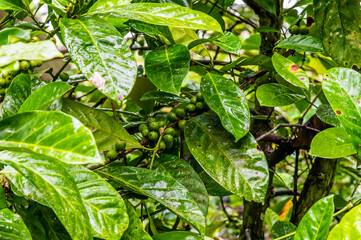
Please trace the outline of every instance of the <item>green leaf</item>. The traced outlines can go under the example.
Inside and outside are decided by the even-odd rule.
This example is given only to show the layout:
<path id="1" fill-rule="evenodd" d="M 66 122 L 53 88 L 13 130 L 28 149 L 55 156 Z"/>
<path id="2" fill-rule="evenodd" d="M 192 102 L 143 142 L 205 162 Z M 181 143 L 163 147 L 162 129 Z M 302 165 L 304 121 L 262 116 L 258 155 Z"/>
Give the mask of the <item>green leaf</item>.
<path id="1" fill-rule="evenodd" d="M 279 75 L 285 79 L 285 80 L 293 85 L 309 90 L 309 79 L 306 73 L 293 62 L 290 60 L 277 53 L 273 53 L 275 54 L 272 57 L 272 62 L 275 69 Z"/>
<path id="2" fill-rule="evenodd" d="M 0 10 L 11 10 L 18 11 L 27 10 L 25 5 L 23 4 L 22 0 L 0 0 Z"/>
<path id="3" fill-rule="evenodd" d="M 189 100 L 188 98 L 165 92 L 157 91 L 151 91 L 146 93 L 142 96 L 141 100 L 144 101 L 150 100 L 162 102 L 189 102 Z"/>
<path id="4" fill-rule="evenodd" d="M 159 48 L 148 53 L 145 59 L 145 70 L 147 75 L 155 86 L 157 86 L 160 90 L 171 93 L 178 94 L 179 95 L 183 80 L 186 76 L 189 70 L 190 62 L 191 59 L 189 51 L 187 47 L 181 44 L 177 44 L 172 46 L 163 46 Z"/>
<path id="5" fill-rule="evenodd" d="M 13 40 L 16 39 L 24 41 L 30 41 L 30 36 L 31 30 L 27 29 L 23 29 L 16 27 L 12 28 L 7 28 L 0 31 L 0 46 L 2 45 L 6 45 L 12 43 Z M 0 1 L 0 6 L 1 4 L 1 0 Z"/>
<path id="6" fill-rule="evenodd" d="M 298 226 L 296 232 L 294 239 L 296 240 L 311 239 L 319 240 L 326 239 L 330 225 L 332 220 L 332 216 L 334 211 L 333 195 L 324 198 L 316 202 L 308 211 L 304 216 Z"/>
<path id="7" fill-rule="evenodd" d="M 173 231 L 171 232 L 167 232 L 153 236 L 153 240 L 202 240 L 203 238 L 199 235 L 191 232 L 185 231 Z"/>
<path id="8" fill-rule="evenodd" d="M 16 239 L 27 240 L 31 240 L 32 238 L 27 228 L 22 219 L 19 215 L 14 213 L 8 209 L 6 208 L 5 208 L 0 210 L 0 238 L 3 240 L 12 240 Z"/>
<path id="9" fill-rule="evenodd" d="M 41 87 L 38 89 L 27 98 L 21 106 L 18 112 L 19 113 L 35 110 L 42 110 L 44 109 L 53 102 L 57 99 L 61 97 L 73 87 L 68 84 L 64 82 L 53 82 Z"/>
<path id="10" fill-rule="evenodd" d="M 292 223 L 284 221 L 278 221 L 272 226 L 271 237 L 273 239 L 274 239 L 285 236 L 286 235 L 296 231 L 297 227 L 292 224 Z M 283 239 L 286 240 L 293 240 L 294 238 L 293 234 L 292 236 Z"/>
<path id="11" fill-rule="evenodd" d="M 257 94 L 257 99 L 260 103 L 261 106 L 276 107 L 289 105 L 299 101 L 305 98 L 305 96 L 299 94 L 288 88 L 287 87 L 280 84 L 271 83 L 269 84 L 265 84 L 257 88 L 256 96 Z"/>
<path id="12" fill-rule="evenodd" d="M 113 148 L 115 143 L 120 140 L 126 142 L 126 149 L 135 148 L 142 148 L 141 144 L 130 135 L 125 128 L 124 128 L 116 121 L 110 116 L 103 111 L 97 110 L 74 101 L 67 99 L 63 99 L 62 103 L 62 111 L 77 118 L 81 122 L 87 127 L 91 130 L 100 151 L 107 151 Z"/>
<path id="13" fill-rule="evenodd" d="M 139 217 L 130 203 L 126 201 L 127 212 L 129 217 L 129 226 L 127 230 L 125 231 L 123 237 L 120 239 L 125 240 L 153 240 L 150 236 L 145 230 L 142 222 L 139 218 Z"/>
<path id="14" fill-rule="evenodd" d="M 203 234 L 205 230 L 205 218 L 202 212 L 190 193 L 189 191 L 168 173 L 141 168 L 133 167 L 110 166 L 101 169 L 98 173 L 108 179 L 112 180 L 125 188 L 137 193 L 154 199 L 166 207 L 175 214 L 179 216 L 182 220 L 193 226 Z"/>
<path id="15" fill-rule="evenodd" d="M 246 98 L 242 90 L 240 90 L 238 86 L 230 80 L 222 76 L 210 73 L 208 73 L 202 78 L 201 85 L 201 91 L 207 104 L 213 111 L 217 113 L 221 120 L 222 124 L 227 131 L 231 133 L 235 137 L 235 141 L 237 141 L 247 134 L 249 130 L 250 124 L 250 114 Z"/>
<path id="16" fill-rule="evenodd" d="M 21 106 L 30 95 L 37 89 L 46 84 L 47 83 L 36 77 L 29 75 L 24 74 L 20 74 L 13 79 L 9 87 L 4 99 L 1 107 L 2 117 L 5 118 L 13 115 L 17 113 Z"/>
<path id="17" fill-rule="evenodd" d="M 242 44 L 240 37 L 236 36 L 231 32 L 227 32 L 224 34 L 220 34 L 210 38 L 198 39 L 192 42 L 188 45 L 188 48 L 191 49 L 200 44 L 208 42 L 211 42 L 215 44 L 228 52 L 229 52 L 237 54 L 241 48 Z"/>
<path id="18" fill-rule="evenodd" d="M 162 35 L 166 37 L 169 41 L 169 42 L 173 44 L 174 42 L 174 40 L 171 32 L 169 28 L 169 27 L 166 26 L 156 25 L 135 20 L 130 20 L 124 23 L 124 24 L 129 26 L 133 29 L 132 31 L 145 34 L 150 36 L 155 37 L 158 35 Z"/>
<path id="19" fill-rule="evenodd" d="M 275 2 L 274 0 L 254 0 L 258 5 L 266 10 L 271 13 L 275 15 L 277 15 L 276 11 L 276 7 Z"/>
<path id="20" fill-rule="evenodd" d="M 337 116 L 344 129 L 345 129 L 360 157 L 361 155 L 361 94 L 360 96 L 361 88 L 361 74 L 353 70 L 344 68 L 335 68 L 326 72 L 323 79 L 322 87 L 326 97 Z"/>
<path id="21" fill-rule="evenodd" d="M 346 132 L 344 128 L 340 127 L 336 127 L 332 128 L 329 128 L 317 134 L 313 139 L 311 145 L 311 149 L 309 153 L 311 155 L 324 158 L 340 158 L 349 156 L 357 153 L 355 148 L 351 141 L 350 137 Z"/>
<path id="22" fill-rule="evenodd" d="M 0 46 L 0 67 L 7 65 L 15 61 L 20 60 L 41 60 L 46 61 L 55 58 L 59 57 L 63 57 L 62 53 L 60 53 L 56 46 L 53 42 L 49 40 L 41 41 L 23 43 L 25 42 L 18 42 L 13 44 Z"/>
<path id="23" fill-rule="evenodd" d="M 314 53 L 318 53 L 323 52 L 323 48 L 322 41 L 319 39 L 312 36 L 306 35 L 294 35 L 282 40 L 274 47 L 280 48 L 291 49 L 298 51 Z"/>
<path id="24" fill-rule="evenodd" d="M 89 130 L 76 119 L 70 116 L 60 112 L 34 111 L 14 115 L 5 119 L 0 122 L 0 143 L 1 149 L 7 149 L 19 151 L 26 150 L 56 158 L 62 161 L 74 164 L 97 163 L 101 163 L 104 161 L 100 156 L 96 146 L 94 138 Z"/>
<path id="25" fill-rule="evenodd" d="M 191 166 L 184 160 L 174 155 L 162 154 L 158 160 L 158 162 L 164 167 L 158 169 L 159 173 L 164 171 L 167 172 L 181 184 L 186 187 L 201 210 L 205 216 L 207 216 L 208 206 L 208 194 L 206 189 L 201 179 Z"/>
<path id="26" fill-rule="evenodd" d="M 340 127 L 341 125 L 339 120 L 332 108 L 329 104 L 321 104 L 318 108 L 316 114 L 319 119 L 328 124 L 336 127 Z"/>
<path id="27" fill-rule="evenodd" d="M 133 3 L 135 4 L 123 5 L 118 5 L 107 8 L 100 8 L 92 7 L 87 14 L 96 14 L 105 16 L 109 19 L 114 18 L 130 19 L 142 21 L 148 23 L 173 27 L 182 28 L 200 29 L 218 32 L 222 32 L 222 29 L 218 22 L 207 14 L 174 4 L 170 3 Z"/>
<path id="28" fill-rule="evenodd" d="M 361 12 L 359 0 L 314 0 L 314 13 L 316 25 L 325 50 L 336 62 L 342 66 L 349 67 L 356 65 L 360 68 L 361 66 L 361 48 L 358 46 L 361 41 L 361 31 L 360 27 L 361 23 Z"/>
<path id="29" fill-rule="evenodd" d="M 70 174 L 74 179 L 88 214 L 92 228 L 95 233 L 94 236 L 106 239 L 120 239 L 125 230 L 127 229 L 129 221 L 125 204 L 118 192 L 106 181 L 97 174 L 80 165 L 68 165 L 66 168 Z"/>
<path id="30" fill-rule="evenodd" d="M 80 70 L 100 91 L 113 100 L 119 103 L 129 93 L 133 86 L 135 81 L 137 71 L 135 58 L 126 44 L 123 38 L 117 30 L 111 24 L 100 18 L 95 17 L 82 17 L 77 19 L 61 18 L 61 29 L 64 42 L 68 49 L 72 59 Z"/>
<path id="31" fill-rule="evenodd" d="M 66 168 L 66 164 L 52 158 L 42 155 L 27 153 L 18 153 L 6 151 L 0 152 L 0 162 L 9 166 L 14 169 L 18 173 L 9 172 L 8 174 L 3 172 L 6 176 L 26 197 L 52 208 L 73 239 L 92 239 L 91 228 L 86 210 L 84 206 L 76 185 L 72 177 Z"/>
<path id="32" fill-rule="evenodd" d="M 126 5 L 130 3 L 132 1 L 130 0 L 98 0 L 92 7 L 92 9 L 95 9 L 99 10 L 111 8 L 111 7 L 121 5 Z"/>
<path id="33" fill-rule="evenodd" d="M 266 159 L 264 153 L 257 149 L 257 143 L 251 134 L 249 133 L 237 142 L 232 141 L 232 136 L 221 127 L 218 118 L 213 115 L 203 114 L 188 120 L 185 129 L 185 139 L 189 149 L 194 157 L 206 172 L 216 181 L 227 190 L 241 197 L 243 197 L 248 201 L 263 202 L 267 190 L 268 180 L 268 168 Z"/>
<path id="34" fill-rule="evenodd" d="M 343 216 L 341 220 L 331 231 L 328 236 L 327 240 L 331 240 L 350 239 L 361 239 L 361 230 L 358 226 L 358 224 L 361 220 L 361 205 L 359 205 L 353 208 Z"/>

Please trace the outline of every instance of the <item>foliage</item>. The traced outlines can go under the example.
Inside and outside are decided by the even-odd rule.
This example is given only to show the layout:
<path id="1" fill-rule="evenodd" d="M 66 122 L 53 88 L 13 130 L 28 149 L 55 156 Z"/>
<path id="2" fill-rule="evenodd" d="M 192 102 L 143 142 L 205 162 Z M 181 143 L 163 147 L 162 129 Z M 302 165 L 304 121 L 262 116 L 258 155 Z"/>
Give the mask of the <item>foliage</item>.
<path id="1" fill-rule="evenodd" d="M 361 153 L 361 105 L 360 44 L 361 8 L 358 0 L 295 0 L 293 6 L 278 0 L 246 0 L 240 3 L 229 0 L 172 1 L 136 0 L 0 0 L 0 96 L 1 108 L 0 131 L 0 239 L 120 239 L 124 240 L 241 239 L 357 239 L 361 237 L 360 219 L 361 193 L 358 188 L 361 181 L 359 168 Z"/>

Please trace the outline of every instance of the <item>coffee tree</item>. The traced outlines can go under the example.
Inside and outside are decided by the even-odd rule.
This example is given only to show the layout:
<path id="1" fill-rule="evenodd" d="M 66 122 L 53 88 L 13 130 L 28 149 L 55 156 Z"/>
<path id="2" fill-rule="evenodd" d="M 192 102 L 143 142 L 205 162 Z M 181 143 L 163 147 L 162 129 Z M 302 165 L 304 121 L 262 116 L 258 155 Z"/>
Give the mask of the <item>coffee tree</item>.
<path id="1" fill-rule="evenodd" d="M 0 99 L 1 103 L 0 144 L 1 181 L 0 194 L 0 239 L 122 239 L 126 240 L 239 239 L 253 240 L 264 239 L 360 239 L 361 192 L 357 189 L 361 181 L 359 169 L 361 146 L 361 8 L 358 0 L 315 0 L 311 1 L 253 0 L 235 1 L 223 0 L 146 1 L 138 0 L 0 0 Z"/>

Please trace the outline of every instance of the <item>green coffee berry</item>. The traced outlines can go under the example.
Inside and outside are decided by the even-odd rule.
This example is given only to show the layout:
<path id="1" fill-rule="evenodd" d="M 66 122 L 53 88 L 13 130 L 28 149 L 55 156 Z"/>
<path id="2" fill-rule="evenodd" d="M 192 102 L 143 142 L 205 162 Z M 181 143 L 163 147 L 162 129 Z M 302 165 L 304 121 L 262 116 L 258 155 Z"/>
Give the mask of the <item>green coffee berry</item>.
<path id="1" fill-rule="evenodd" d="M 156 142 L 157 141 L 159 136 L 157 132 L 153 131 L 152 130 L 149 134 L 149 139 L 154 142 Z"/>
<path id="2" fill-rule="evenodd" d="M 307 26 L 303 25 L 300 27 L 300 34 L 305 35 L 307 35 L 309 31 Z"/>
<path id="3" fill-rule="evenodd" d="M 126 142 L 124 141 L 119 141 L 115 143 L 115 148 L 118 152 L 120 151 L 124 151 L 126 147 Z"/>
<path id="4" fill-rule="evenodd" d="M 174 139 L 173 136 L 169 134 L 165 134 L 162 139 L 165 143 L 172 143 Z"/>
<path id="5" fill-rule="evenodd" d="M 196 110 L 196 106 L 193 104 L 189 104 L 186 106 L 187 112 L 192 113 Z"/>
<path id="6" fill-rule="evenodd" d="M 196 104 L 196 108 L 197 110 L 201 110 L 205 107 L 204 106 L 203 102 L 197 102 Z"/>
<path id="7" fill-rule="evenodd" d="M 37 66 L 38 62 L 36 61 L 38 60 L 31 60 L 29 61 L 32 68 L 38 67 Z"/>
<path id="8" fill-rule="evenodd" d="M 175 111 L 176 116 L 179 118 L 184 118 L 186 116 L 186 112 L 185 112 L 184 108 L 179 107 L 179 109 L 178 107 Z"/>
<path id="9" fill-rule="evenodd" d="M 177 115 L 173 112 L 170 112 L 167 117 L 170 122 L 174 122 L 178 120 L 178 119 Z"/>
<path id="10" fill-rule="evenodd" d="M 164 127 L 166 124 L 166 122 L 164 121 L 159 121 L 158 124 L 159 128 Z"/>
<path id="11" fill-rule="evenodd" d="M 148 129 L 148 125 L 146 124 L 141 124 L 138 129 L 139 129 L 140 133 L 143 129 Z"/>
<path id="12" fill-rule="evenodd" d="M 9 76 L 8 75 L 5 79 L 5 84 L 6 86 L 10 86 L 11 82 L 13 79 L 13 77 Z"/>
<path id="13" fill-rule="evenodd" d="M 118 154 L 118 152 L 114 149 L 112 149 L 108 151 L 107 154 L 108 159 L 113 160 L 115 160 L 117 158 Z"/>
<path id="14" fill-rule="evenodd" d="M 148 127 L 147 129 L 143 129 L 141 132 L 142 136 L 146 138 L 147 136 L 148 138 L 149 132 Z"/>
<path id="15" fill-rule="evenodd" d="M 183 130 L 185 126 L 186 122 L 186 120 L 180 120 L 178 123 L 178 125 L 179 129 Z"/>
<path id="16" fill-rule="evenodd" d="M 159 145 L 159 150 L 164 150 L 166 147 L 166 145 L 164 141 L 161 141 Z"/>
<path id="17" fill-rule="evenodd" d="M 4 88 L 0 88 L 0 95 L 4 95 L 5 93 L 5 89 Z"/>
<path id="18" fill-rule="evenodd" d="M 201 92 L 199 92 L 196 94 L 197 100 L 198 101 L 204 101 L 204 100 L 203 96 Z"/>
<path id="19" fill-rule="evenodd" d="M 300 32 L 300 27 L 296 25 L 295 25 L 293 26 L 289 29 L 289 32 L 292 34 L 299 34 Z"/>
<path id="20" fill-rule="evenodd" d="M 190 100 L 191 105 L 192 104 L 196 104 L 197 102 L 197 97 L 192 97 Z"/>
<path id="21" fill-rule="evenodd" d="M 66 73 L 61 73 L 59 76 L 62 81 L 64 81 L 64 82 L 69 80 L 69 75 Z"/>
<path id="22" fill-rule="evenodd" d="M 147 122 L 149 123 L 152 122 L 156 122 L 156 119 L 151 117 L 152 118 L 148 118 Z"/>
<path id="23" fill-rule="evenodd" d="M 29 61 L 22 61 L 21 60 L 20 65 L 21 70 L 25 70 L 23 71 L 30 69 L 31 66 Z"/>
<path id="24" fill-rule="evenodd" d="M 0 87 L 2 87 L 6 86 L 6 80 L 4 78 L 0 78 Z"/>
<path id="25" fill-rule="evenodd" d="M 148 126 L 150 131 L 158 131 L 159 129 L 158 123 L 156 122 L 150 122 Z"/>
<path id="26" fill-rule="evenodd" d="M 175 128 L 169 127 L 165 129 L 164 134 L 168 134 L 174 136 L 175 136 L 176 132 L 174 129 Z"/>

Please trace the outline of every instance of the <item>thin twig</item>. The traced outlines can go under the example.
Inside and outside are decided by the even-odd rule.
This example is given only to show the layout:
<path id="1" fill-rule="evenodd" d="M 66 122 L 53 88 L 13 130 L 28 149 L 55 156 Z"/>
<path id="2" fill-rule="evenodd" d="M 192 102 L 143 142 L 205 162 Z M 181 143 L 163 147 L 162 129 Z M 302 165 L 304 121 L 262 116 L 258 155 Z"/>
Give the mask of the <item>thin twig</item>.
<path id="1" fill-rule="evenodd" d="M 54 76 L 52 81 L 54 81 L 58 78 L 61 73 L 71 61 L 71 60 L 70 56 L 69 58 L 63 65 L 55 75 L 56 76 Z"/>
<path id="2" fill-rule="evenodd" d="M 275 131 L 281 127 L 290 127 L 305 128 L 312 131 L 319 132 L 320 132 L 320 130 L 310 127 L 300 124 L 279 124 L 274 127 L 274 128 L 257 138 L 256 140 L 259 141 L 271 134 L 271 133 Z"/>

